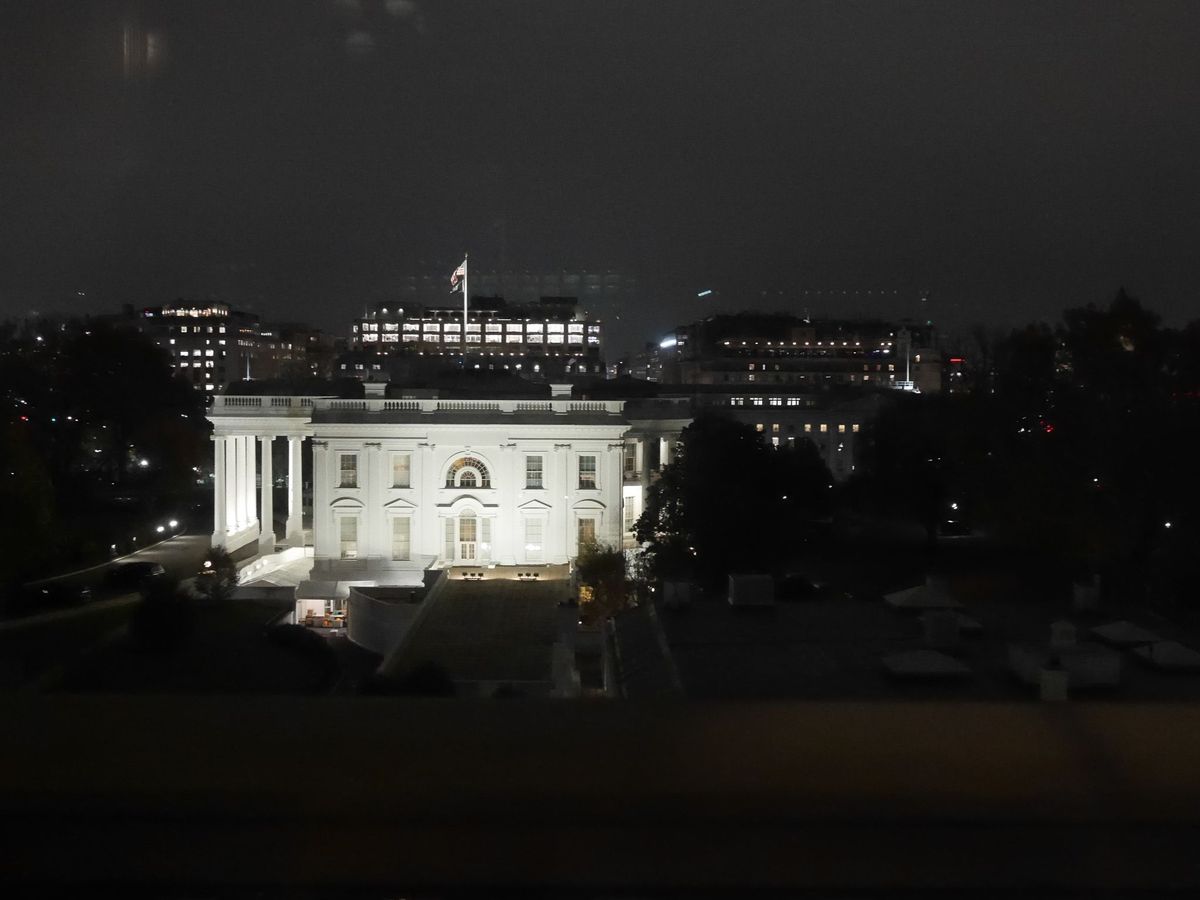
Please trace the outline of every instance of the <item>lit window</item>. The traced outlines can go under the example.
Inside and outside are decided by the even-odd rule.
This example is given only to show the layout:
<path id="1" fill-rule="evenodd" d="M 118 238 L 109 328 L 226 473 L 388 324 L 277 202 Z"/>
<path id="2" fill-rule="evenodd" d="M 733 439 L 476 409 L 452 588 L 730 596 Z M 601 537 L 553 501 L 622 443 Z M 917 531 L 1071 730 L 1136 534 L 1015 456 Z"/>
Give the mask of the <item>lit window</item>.
<path id="1" fill-rule="evenodd" d="M 411 455 L 407 453 L 398 453 L 393 455 L 393 488 L 409 488 L 411 475 Z"/>
<path id="2" fill-rule="evenodd" d="M 347 516 L 339 518 L 340 555 L 341 559 L 356 559 L 358 555 L 357 527 L 358 521 L 356 517 Z"/>
<path id="3" fill-rule="evenodd" d="M 525 522 L 525 560 L 530 563 L 541 562 L 543 549 L 543 520 L 539 518 L 527 518 Z"/>
<path id="4" fill-rule="evenodd" d="M 525 477 L 526 485 L 526 489 L 543 489 L 543 458 L 539 455 L 530 455 L 525 457 L 526 471 Z"/>
<path id="5" fill-rule="evenodd" d="M 769 398 L 769 405 L 774 406 L 782 406 L 782 398 L 777 397 Z"/>
<path id="6" fill-rule="evenodd" d="M 730 400 L 730 405 L 739 407 L 744 405 L 744 398 L 738 397 L 731 397 Z"/>
<path id="7" fill-rule="evenodd" d="M 490 488 L 490 475 L 485 465 L 475 457 L 461 457 L 452 464 L 447 471 L 445 487 Z"/>
<path id="8" fill-rule="evenodd" d="M 582 455 L 579 458 L 578 467 L 579 473 L 578 484 L 579 490 L 594 489 L 597 487 L 596 456 L 592 455 Z"/>
<path id="9" fill-rule="evenodd" d="M 838 427 L 838 433 L 845 433 L 846 429 L 846 428 L 845 424 L 839 424 Z"/>
<path id="10" fill-rule="evenodd" d="M 853 433 L 858 433 L 860 429 L 860 425 L 856 423 L 851 425 L 851 429 Z"/>
<path id="11" fill-rule="evenodd" d="M 760 407 L 763 406 L 763 402 L 764 402 L 762 397 L 751 397 L 750 400 L 752 406 Z"/>
<path id="12" fill-rule="evenodd" d="M 772 423 L 772 432 L 777 434 L 780 430 L 780 426 L 779 423 Z"/>
<path id="13" fill-rule="evenodd" d="M 392 559 L 398 561 L 410 559 L 411 539 L 411 518 L 407 516 L 397 516 L 392 519 Z"/>
<path id="14" fill-rule="evenodd" d="M 788 397 L 786 405 L 789 406 L 800 406 L 800 399 L 796 397 Z"/>
<path id="15" fill-rule="evenodd" d="M 822 422 L 819 429 L 821 433 L 828 433 L 828 424 Z"/>
<path id="16" fill-rule="evenodd" d="M 764 424 L 758 422 L 755 426 L 757 432 L 761 432 L 760 433 L 764 431 Z"/>
<path id="17" fill-rule="evenodd" d="M 596 542 L 596 522 L 595 518 L 589 517 L 583 517 L 578 520 L 577 534 L 578 546 L 583 547 Z"/>
<path id="18" fill-rule="evenodd" d="M 812 433 L 812 424 L 807 422 L 804 426 L 804 433 Z"/>
<path id="19" fill-rule="evenodd" d="M 356 453 L 342 453 L 339 458 L 339 470 L 340 474 L 339 483 L 339 487 L 344 488 L 354 488 L 358 487 L 358 458 Z"/>

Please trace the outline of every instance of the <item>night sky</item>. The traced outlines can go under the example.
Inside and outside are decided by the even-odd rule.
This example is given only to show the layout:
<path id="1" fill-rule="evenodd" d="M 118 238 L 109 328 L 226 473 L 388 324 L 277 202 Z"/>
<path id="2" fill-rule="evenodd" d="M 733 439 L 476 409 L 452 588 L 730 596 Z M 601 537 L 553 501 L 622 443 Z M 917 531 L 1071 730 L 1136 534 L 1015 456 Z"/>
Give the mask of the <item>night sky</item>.
<path id="1" fill-rule="evenodd" d="M 824 314 L 911 314 L 919 291 L 930 290 L 929 316 L 952 328 L 1056 317 L 1062 307 L 1109 299 L 1122 284 L 1174 323 L 1200 315 L 1200 2 L 829 2 L 467 2 L 460 0 L 309 0 L 305 2 L 8 2 L 0 6 L 0 317 L 42 312 L 98 312 L 185 297 L 223 299 L 276 318 L 306 319 L 342 333 L 365 302 L 384 298 L 401 274 L 449 273 L 465 249 L 480 268 L 615 269 L 638 274 L 642 303 L 619 312 L 618 339 L 625 345 L 714 310 L 782 306 Z"/>

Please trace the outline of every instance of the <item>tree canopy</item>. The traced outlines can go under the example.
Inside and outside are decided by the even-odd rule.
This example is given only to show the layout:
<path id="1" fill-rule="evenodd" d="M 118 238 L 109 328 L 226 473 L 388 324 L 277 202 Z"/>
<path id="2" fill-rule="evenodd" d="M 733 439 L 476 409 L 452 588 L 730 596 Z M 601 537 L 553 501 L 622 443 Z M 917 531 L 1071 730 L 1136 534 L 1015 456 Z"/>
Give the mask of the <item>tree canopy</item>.
<path id="1" fill-rule="evenodd" d="M 795 447 L 769 447 L 752 427 L 716 414 L 703 414 L 683 430 L 676 460 L 663 468 L 660 478 L 649 489 L 645 510 L 636 527 L 639 540 L 646 542 L 652 573 L 659 577 L 692 577 L 713 584 L 732 571 L 761 571 L 780 564 L 794 553 L 798 539 L 812 519 L 828 512 L 833 480 L 816 447 L 807 441 L 798 441 Z"/>

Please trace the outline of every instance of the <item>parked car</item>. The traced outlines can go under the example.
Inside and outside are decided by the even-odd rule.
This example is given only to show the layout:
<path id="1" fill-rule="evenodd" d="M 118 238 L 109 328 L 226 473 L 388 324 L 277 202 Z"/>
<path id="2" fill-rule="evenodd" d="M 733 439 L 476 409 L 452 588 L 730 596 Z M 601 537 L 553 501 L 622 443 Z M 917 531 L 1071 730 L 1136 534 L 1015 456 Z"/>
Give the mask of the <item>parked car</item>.
<path id="1" fill-rule="evenodd" d="M 147 561 L 137 561 L 118 564 L 108 571 L 106 578 L 106 584 L 112 588 L 132 590 L 140 589 L 148 580 L 165 576 L 165 570 L 161 564 Z"/>

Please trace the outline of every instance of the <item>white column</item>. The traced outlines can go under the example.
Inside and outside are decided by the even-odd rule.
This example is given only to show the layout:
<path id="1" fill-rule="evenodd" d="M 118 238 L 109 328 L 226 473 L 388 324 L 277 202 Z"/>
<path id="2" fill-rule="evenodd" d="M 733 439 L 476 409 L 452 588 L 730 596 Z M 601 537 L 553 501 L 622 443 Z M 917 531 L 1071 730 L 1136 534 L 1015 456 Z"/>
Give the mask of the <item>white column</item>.
<path id="1" fill-rule="evenodd" d="M 605 505 L 604 520 L 599 540 L 619 550 L 622 545 L 622 526 L 623 516 L 622 505 L 623 465 L 624 445 L 620 443 L 612 443 L 607 446 L 605 481 L 601 485 Z"/>
<path id="2" fill-rule="evenodd" d="M 518 538 L 516 533 L 519 526 L 516 504 L 522 471 L 523 455 L 517 452 L 517 444 L 510 442 L 501 445 L 500 472 L 501 482 L 499 486 L 500 510 L 492 525 L 492 533 L 493 561 L 503 565 L 516 565 L 515 549 Z"/>
<path id="3" fill-rule="evenodd" d="M 547 524 L 548 538 L 546 549 L 547 560 L 554 563 L 566 563 L 571 553 L 572 545 L 570 532 L 573 518 L 571 503 L 573 492 L 571 482 L 571 444 L 555 444 L 555 453 L 556 473 L 552 512 Z"/>
<path id="4" fill-rule="evenodd" d="M 226 500 L 225 504 L 226 516 L 226 526 L 225 530 L 227 534 L 236 532 L 240 527 L 237 498 L 240 466 L 237 450 L 237 436 L 227 436 L 225 440 L 225 454 L 226 458 L 225 473 Z"/>
<path id="5" fill-rule="evenodd" d="M 275 544 L 273 509 L 273 478 L 272 451 L 274 436 L 260 436 L 259 441 L 262 452 L 262 461 L 261 504 L 259 550 L 260 554 L 269 554 L 274 552 Z"/>
<path id="6" fill-rule="evenodd" d="M 211 546 L 215 548 L 224 546 L 227 529 L 227 516 L 226 501 L 227 497 L 226 474 L 226 436 L 213 434 L 212 438 L 214 451 L 214 468 L 213 491 L 214 523 Z"/>
<path id="7" fill-rule="evenodd" d="M 335 559 L 339 556 L 335 545 L 338 536 L 329 534 L 329 476 L 326 470 L 327 446 L 325 441 L 312 440 L 313 462 L 313 509 L 312 522 L 314 553 L 314 558 Z"/>
<path id="8" fill-rule="evenodd" d="M 302 436 L 288 436 L 288 514 L 286 524 L 286 541 L 290 546 L 299 547 L 304 545 L 303 523 L 302 440 Z"/>
<path id="9" fill-rule="evenodd" d="M 256 457 L 256 440 L 254 435 L 245 435 L 246 477 L 245 487 L 246 491 L 245 499 L 247 514 L 247 526 L 254 526 L 257 521 L 257 503 L 255 495 L 257 466 Z"/>

